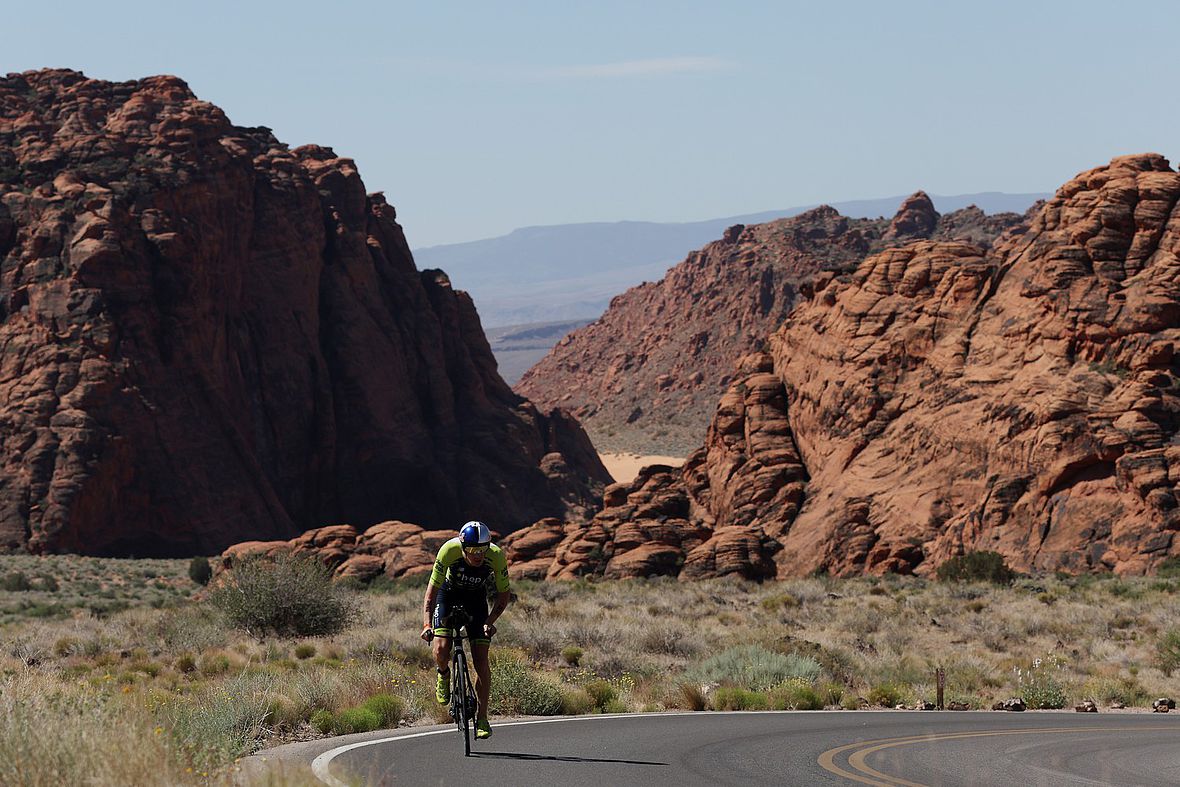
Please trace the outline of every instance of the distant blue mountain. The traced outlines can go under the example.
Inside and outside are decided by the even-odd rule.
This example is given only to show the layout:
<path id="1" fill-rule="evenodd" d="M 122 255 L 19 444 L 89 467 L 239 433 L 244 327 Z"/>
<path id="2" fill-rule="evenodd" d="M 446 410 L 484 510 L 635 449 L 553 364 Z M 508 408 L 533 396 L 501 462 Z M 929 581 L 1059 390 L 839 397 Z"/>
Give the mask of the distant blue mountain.
<path id="1" fill-rule="evenodd" d="M 526 227 L 497 238 L 414 249 L 414 257 L 419 268 L 439 268 L 447 272 L 455 287 L 471 293 L 485 327 L 598 317 L 608 304 L 610 298 L 644 281 L 659 280 L 668 267 L 679 262 L 691 251 L 720 238 L 724 229 L 734 224 L 754 224 L 797 215 L 819 205 L 813 205 L 686 223 L 667 223 L 624 221 Z M 987 213 L 1024 212 L 1037 200 L 1050 197 L 1046 193 L 1014 194 L 989 192 L 974 194 L 931 197 L 938 211 L 945 214 L 974 204 Z M 894 215 L 905 196 L 883 198 L 831 203 L 840 213 L 857 219 Z"/>

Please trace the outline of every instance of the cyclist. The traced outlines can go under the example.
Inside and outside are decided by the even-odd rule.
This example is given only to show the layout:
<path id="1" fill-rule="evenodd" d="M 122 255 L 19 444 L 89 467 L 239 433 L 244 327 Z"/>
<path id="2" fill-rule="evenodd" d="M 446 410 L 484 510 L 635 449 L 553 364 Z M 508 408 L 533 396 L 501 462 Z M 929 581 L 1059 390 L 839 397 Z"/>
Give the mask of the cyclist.
<path id="1" fill-rule="evenodd" d="M 507 562 L 503 551 L 491 541 L 490 529 L 481 521 L 469 521 L 461 528 L 459 536 L 444 543 L 438 552 L 424 597 L 422 638 L 429 642 L 433 636 L 433 654 L 437 667 L 436 700 L 445 706 L 450 700 L 449 664 L 452 632 L 448 626 L 450 610 L 462 606 L 473 621 L 468 625 L 475 676 L 474 684 L 477 697 L 476 738 L 485 739 L 492 735 L 487 716 L 490 688 L 489 645 L 496 630 L 495 621 L 503 614 L 511 599 Z M 487 606 L 489 579 L 494 583 L 496 598 L 490 613 Z"/>

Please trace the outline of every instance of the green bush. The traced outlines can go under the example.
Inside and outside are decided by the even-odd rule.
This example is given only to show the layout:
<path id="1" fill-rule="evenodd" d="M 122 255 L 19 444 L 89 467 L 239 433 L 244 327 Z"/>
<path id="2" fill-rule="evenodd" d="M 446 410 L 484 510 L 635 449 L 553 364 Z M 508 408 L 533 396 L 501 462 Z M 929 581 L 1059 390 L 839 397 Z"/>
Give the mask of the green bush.
<path id="1" fill-rule="evenodd" d="M 1173 628 L 1162 633 L 1156 643 L 1156 666 L 1169 678 L 1175 670 L 1180 669 L 1180 629 Z"/>
<path id="2" fill-rule="evenodd" d="M 301 643 L 294 648 L 294 655 L 301 660 L 310 658 L 316 655 L 316 648 L 313 644 L 307 643 Z"/>
<path id="3" fill-rule="evenodd" d="M 1161 562 L 1157 567 L 1157 577 L 1173 578 L 1180 577 L 1180 556 L 1172 556 Z"/>
<path id="4" fill-rule="evenodd" d="M 978 551 L 951 558 L 940 565 L 936 571 L 938 579 L 944 581 L 962 582 L 979 581 L 1001 584 L 1011 584 L 1017 575 L 1006 563 L 1002 555 L 993 551 Z"/>
<path id="5" fill-rule="evenodd" d="M 335 722 L 335 717 L 333 713 L 326 709 L 318 709 L 310 716 L 310 722 L 321 734 L 328 734 L 332 732 Z"/>
<path id="6" fill-rule="evenodd" d="M 735 685 L 759 691 L 764 691 L 791 678 L 802 678 L 809 683 L 818 678 L 822 671 L 818 662 L 813 658 L 796 654 L 780 654 L 756 645 L 742 645 L 725 650 L 707 659 L 686 673 L 687 680 L 699 683 L 719 683 Z"/>
<path id="7" fill-rule="evenodd" d="M 491 658 L 491 712 L 500 715 L 558 715 L 562 708 L 562 696 L 559 687 L 548 680 L 536 674 L 527 666 L 510 654 L 497 652 Z"/>
<path id="8" fill-rule="evenodd" d="M 822 710 L 826 704 L 820 694 L 811 685 L 799 678 L 793 678 L 774 688 L 768 694 L 769 704 L 772 709 L 779 710 Z"/>
<path id="9" fill-rule="evenodd" d="M 197 556 L 192 558 L 189 564 L 188 571 L 190 579 L 197 584 L 203 586 L 207 585 L 212 577 L 212 568 L 208 559 L 203 556 Z"/>
<path id="10" fill-rule="evenodd" d="M 249 556 L 239 561 L 227 575 L 225 581 L 212 591 L 208 601 L 224 613 L 231 623 L 253 635 L 269 631 L 281 636 L 309 636 L 334 634 L 349 626 L 359 614 L 359 607 L 354 594 L 333 585 L 331 568 L 311 557 L 281 554 L 273 557 Z"/>
<path id="11" fill-rule="evenodd" d="M 1027 670 L 1016 669 L 1018 689 L 1027 707 L 1034 709 L 1059 709 L 1064 707 L 1066 703 L 1065 690 L 1055 674 L 1063 667 L 1059 660 L 1051 657 L 1047 659 L 1036 659 Z"/>
<path id="12" fill-rule="evenodd" d="M 905 692 L 902 686 L 891 683 L 882 683 L 870 689 L 867 699 L 873 705 L 893 708 L 905 700 Z"/>
<path id="13" fill-rule="evenodd" d="M 368 698 L 360 707 L 377 714 L 379 721 L 379 727 L 384 728 L 396 727 L 404 712 L 404 703 L 399 697 L 386 693 L 381 693 Z"/>
<path id="14" fill-rule="evenodd" d="M 715 710 L 766 710 L 770 707 L 768 698 L 765 693 L 749 690 L 734 686 L 723 686 L 716 689 L 713 694 L 711 700 L 712 705 Z"/>
<path id="15" fill-rule="evenodd" d="M 583 686 L 584 691 L 589 695 L 595 708 L 599 710 L 604 710 L 607 705 L 618 697 L 617 689 L 610 683 L 604 680 L 596 680 L 588 683 Z"/>
<path id="16" fill-rule="evenodd" d="M 561 715 L 583 715 L 591 713 L 595 708 L 594 700 L 583 688 L 561 690 Z"/>
<path id="17" fill-rule="evenodd" d="M 22 571 L 13 571 L 5 575 L 0 581 L 0 590 L 12 592 L 20 592 L 32 590 L 32 585 L 28 577 Z"/>
<path id="18" fill-rule="evenodd" d="M 332 731 L 336 734 L 341 735 L 372 731 L 381 728 L 381 718 L 377 712 L 363 706 L 359 706 L 341 711 L 333 717 Z"/>
<path id="19" fill-rule="evenodd" d="M 578 666 L 584 653 L 583 649 L 577 646 L 567 646 L 561 650 L 561 657 L 564 662 L 571 666 Z"/>

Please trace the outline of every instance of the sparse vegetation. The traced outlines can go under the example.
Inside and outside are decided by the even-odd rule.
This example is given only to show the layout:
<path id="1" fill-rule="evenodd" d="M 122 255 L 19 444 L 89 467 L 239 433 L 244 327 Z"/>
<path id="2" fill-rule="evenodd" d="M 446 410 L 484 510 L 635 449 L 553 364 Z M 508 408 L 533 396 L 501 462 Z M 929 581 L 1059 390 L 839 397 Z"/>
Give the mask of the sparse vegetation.
<path id="1" fill-rule="evenodd" d="M 196 556 L 191 559 L 188 570 L 189 576 L 195 583 L 204 586 L 208 584 L 212 577 L 213 571 L 209 559 L 203 556 Z"/>
<path id="2" fill-rule="evenodd" d="M 958 582 L 989 582 L 997 584 L 1011 584 L 1016 576 L 1015 572 L 1006 564 L 1002 555 L 992 551 L 975 551 L 951 558 L 937 568 L 936 573 L 939 580 Z"/>
<path id="3" fill-rule="evenodd" d="M 977 708 L 1017 695 L 1032 707 L 1066 707 L 1082 699 L 1144 707 L 1157 696 L 1180 694 L 1180 629 L 1174 609 L 1178 582 L 1169 578 L 1027 577 L 1010 586 L 978 581 L 931 582 L 909 576 L 843 580 L 817 577 L 762 584 L 731 580 L 685 583 L 666 578 L 620 582 L 513 583 L 520 599 L 503 618 L 493 648 L 493 714 L 582 714 L 673 709 L 794 709 L 879 707 L 934 699 L 934 668 L 947 669 L 947 697 Z M 235 758 L 269 744 L 316 735 L 446 721 L 433 696 L 433 660 L 418 636 L 422 584 L 398 582 L 349 596 L 358 611 L 353 626 L 293 640 L 271 628 L 238 629 L 214 603 L 192 601 L 188 561 L 120 561 L 84 558 L 0 557 L 0 577 L 23 573 L 30 590 L 0 590 L 0 714 L 0 783 L 22 781 L 3 769 L 11 762 L 35 763 L 46 784 L 83 782 L 87 773 L 109 772 L 118 783 L 201 784 L 232 769 Z M 63 607 L 65 616 L 43 616 L 26 601 Z M 122 611 L 95 609 L 99 600 L 126 605 Z M 57 578 L 58 591 L 44 589 L 41 576 Z"/>
<path id="4" fill-rule="evenodd" d="M 315 558 L 281 554 L 272 557 L 250 556 L 240 560 L 211 593 L 208 600 L 235 625 L 251 633 L 272 633 L 282 636 L 310 636 L 332 634 L 345 629 L 355 618 L 359 609 L 353 592 L 332 583 L 332 570 Z"/>

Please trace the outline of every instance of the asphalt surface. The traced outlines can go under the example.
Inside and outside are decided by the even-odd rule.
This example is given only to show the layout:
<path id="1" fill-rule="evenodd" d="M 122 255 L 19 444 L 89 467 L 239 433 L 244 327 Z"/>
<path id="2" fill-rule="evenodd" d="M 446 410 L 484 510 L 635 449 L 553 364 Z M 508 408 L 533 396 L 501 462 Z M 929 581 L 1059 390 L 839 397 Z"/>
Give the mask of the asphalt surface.
<path id="1" fill-rule="evenodd" d="M 310 762 L 317 777 L 329 785 L 548 784 L 600 787 L 627 785 L 875 784 L 880 785 L 1180 785 L 1180 719 L 1174 714 L 1116 714 L 963 712 L 788 712 L 619 715 L 499 722 L 491 739 L 473 743 L 473 756 L 464 758 L 461 738 L 453 726 L 408 729 L 296 744 L 265 752 L 271 761 Z"/>

